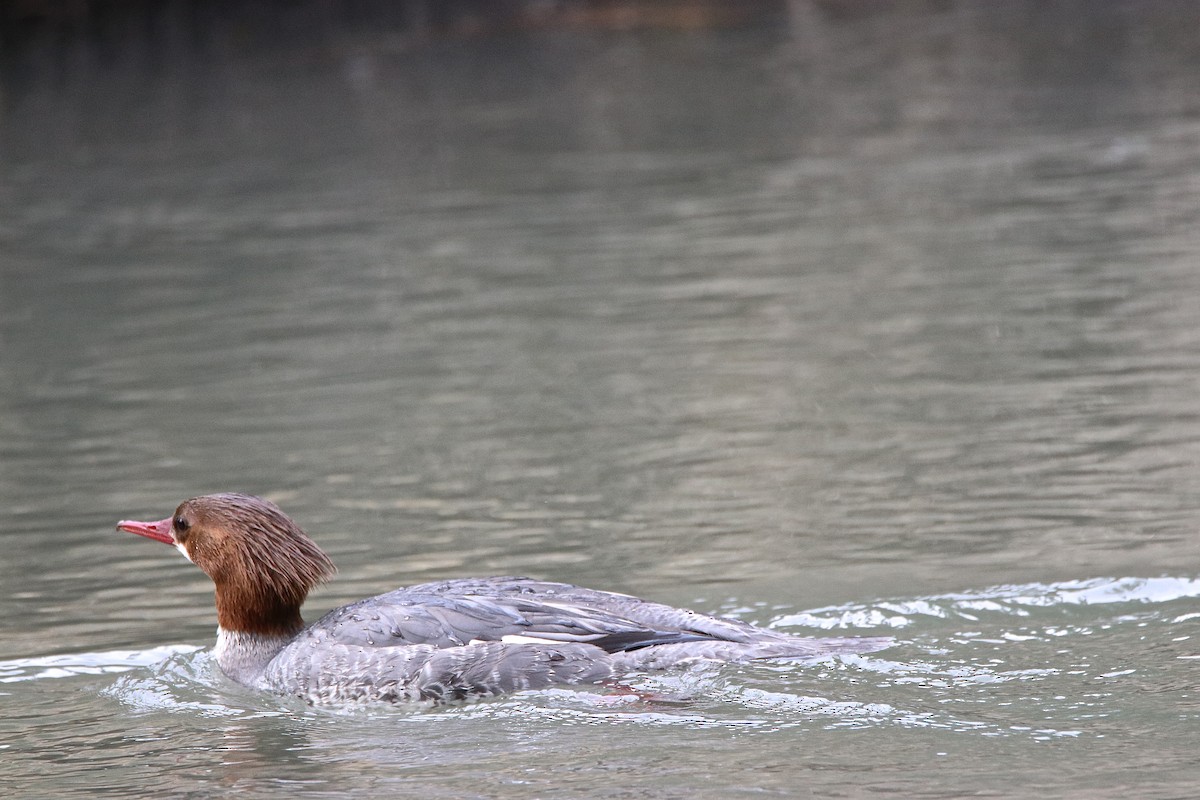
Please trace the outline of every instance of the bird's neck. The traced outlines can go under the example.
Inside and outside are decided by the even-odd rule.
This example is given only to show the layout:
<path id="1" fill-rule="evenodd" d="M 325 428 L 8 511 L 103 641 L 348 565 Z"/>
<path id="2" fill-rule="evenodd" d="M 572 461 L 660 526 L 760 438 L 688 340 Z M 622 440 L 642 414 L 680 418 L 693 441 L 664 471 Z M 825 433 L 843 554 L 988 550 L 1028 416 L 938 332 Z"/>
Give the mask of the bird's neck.
<path id="1" fill-rule="evenodd" d="M 215 653 L 218 664 L 224 673 L 237 682 L 249 686 L 255 685 L 269 663 L 304 627 L 299 603 L 267 584 L 241 581 L 222 581 L 217 583 L 215 595 L 218 624 L 218 635 Z"/>
<path id="2" fill-rule="evenodd" d="M 218 627 L 217 643 L 214 652 L 218 665 L 225 674 L 236 682 L 248 686 L 256 685 L 270 662 L 294 637 L 294 634 L 285 635 L 258 633 L 227 629 L 223 627 Z"/>
<path id="3" fill-rule="evenodd" d="M 282 592 L 271 586 L 238 581 L 222 581 L 216 585 L 215 598 L 218 624 L 222 630 L 271 637 L 290 638 L 303 629 L 304 625 L 300 612 L 300 605 L 306 592 Z"/>

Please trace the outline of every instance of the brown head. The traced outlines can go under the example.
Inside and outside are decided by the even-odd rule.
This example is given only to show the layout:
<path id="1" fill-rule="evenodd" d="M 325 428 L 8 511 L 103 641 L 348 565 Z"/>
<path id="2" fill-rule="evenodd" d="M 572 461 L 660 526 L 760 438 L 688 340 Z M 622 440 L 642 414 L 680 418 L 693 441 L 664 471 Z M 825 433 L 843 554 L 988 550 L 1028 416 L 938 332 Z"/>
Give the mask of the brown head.
<path id="1" fill-rule="evenodd" d="M 299 609 L 310 590 L 336 571 L 330 559 L 301 529 L 274 504 L 254 496 L 230 493 L 201 496 L 182 502 L 171 517 L 155 522 L 120 521 L 118 529 L 173 545 L 212 579 L 215 585 L 218 623 L 225 630 L 272 635 L 293 635 L 303 627 Z"/>

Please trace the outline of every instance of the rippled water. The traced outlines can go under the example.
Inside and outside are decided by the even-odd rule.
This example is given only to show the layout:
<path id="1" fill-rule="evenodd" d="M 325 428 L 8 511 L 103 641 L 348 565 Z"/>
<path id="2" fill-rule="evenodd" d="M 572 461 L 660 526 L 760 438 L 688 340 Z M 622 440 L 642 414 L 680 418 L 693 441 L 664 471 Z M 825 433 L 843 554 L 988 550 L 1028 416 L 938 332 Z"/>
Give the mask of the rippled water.
<path id="1" fill-rule="evenodd" d="M 884 654 L 809 663 L 714 667 L 644 677 L 632 685 L 652 699 L 575 690 L 553 690 L 436 711 L 377 707 L 325 711 L 254 695 L 221 677 L 207 651 L 187 646 L 24 659 L 0 663 L 0 683 L 39 686 L 24 699 L 46 749 L 14 742 L 9 774 L 19 780 L 46 777 L 84 793 L 139 785 L 153 793 L 197 788 L 337 793 L 351 787 L 403 790 L 408 787 L 438 796 L 565 792 L 593 796 L 642 792 L 670 797 L 701 791 L 711 781 L 714 795 L 745 790 L 786 794 L 874 788 L 917 794 L 1022 793 L 1049 781 L 1036 770 L 1054 767 L 1081 795 L 1134 784 L 1153 790 L 1153 779 L 1136 771 L 1190 769 L 1185 744 L 1194 738 L 1195 702 L 1185 703 L 1200 653 L 1190 637 L 1200 585 L 1198 580 L 1125 578 L 995 587 L 971 592 L 833 607 L 780 617 L 775 625 L 796 632 L 844 626 L 898 631 L 902 643 Z M 65 689 L 107 709 L 105 719 L 62 726 L 45 718 L 44 702 L 60 702 Z M 1035 771 L 1030 783 L 1014 788 L 1012 770 Z M 1160 745 L 1137 744 L 1138 737 L 1152 735 Z"/>
<path id="2" fill-rule="evenodd" d="M 1196 783 L 1196 647 L 1200 349 L 1200 120 L 1191 6 L 1031 4 L 1020 14 L 969 4 L 857 14 L 795 2 L 787 25 L 716 32 L 534 33 L 395 49 L 373 41 L 325 53 L 224 54 L 216 71 L 174 62 L 154 77 L 126 62 L 55 82 L 9 80 L 0 132 L 0 777 L 20 795 L 185 794 L 656 797 L 805 796 L 1190 796 Z M 405 583 L 457 575 L 522 573 L 628 592 L 817 636 L 827 629 L 897 636 L 896 648 L 866 657 L 649 675 L 634 683 L 660 701 L 565 689 L 440 710 L 315 710 L 243 691 L 213 669 L 211 585 L 170 549 L 112 531 L 120 517 L 160 518 L 189 495 L 233 488 L 272 496 L 326 547 L 342 571 L 306 615 Z"/>

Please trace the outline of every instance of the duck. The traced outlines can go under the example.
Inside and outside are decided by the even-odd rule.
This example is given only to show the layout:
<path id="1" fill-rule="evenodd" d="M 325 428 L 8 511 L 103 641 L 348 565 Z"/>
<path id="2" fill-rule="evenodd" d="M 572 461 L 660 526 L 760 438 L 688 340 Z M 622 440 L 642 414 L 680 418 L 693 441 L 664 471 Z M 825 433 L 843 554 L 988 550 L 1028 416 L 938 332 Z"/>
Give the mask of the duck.
<path id="1" fill-rule="evenodd" d="M 443 704 L 560 686 L 614 684 L 634 674 L 702 661 L 743 662 L 764 659 L 810 659 L 875 652 L 891 645 L 890 637 L 803 637 L 614 592 L 525 577 L 455 578 L 409 586 L 335 608 L 307 627 L 300 610 L 311 589 L 332 577 L 336 569 L 330 558 L 277 504 L 242 492 L 197 496 L 180 503 L 171 516 L 152 522 L 121 520 L 116 528 L 172 546 L 213 580 L 217 623 L 215 662 L 224 674 L 241 686 L 322 705 L 369 702 Z"/>

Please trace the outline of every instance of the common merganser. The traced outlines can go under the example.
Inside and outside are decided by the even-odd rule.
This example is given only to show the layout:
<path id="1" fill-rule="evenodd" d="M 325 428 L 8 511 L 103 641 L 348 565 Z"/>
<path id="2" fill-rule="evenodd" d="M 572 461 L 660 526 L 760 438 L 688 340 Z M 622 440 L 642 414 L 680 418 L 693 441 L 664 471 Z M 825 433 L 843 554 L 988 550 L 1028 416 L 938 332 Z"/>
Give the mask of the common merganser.
<path id="1" fill-rule="evenodd" d="M 453 701 L 564 684 L 595 684 L 640 670 L 665 668 L 692 660 L 739 661 L 764 658 L 804 658 L 872 652 L 889 646 L 891 638 L 801 638 L 729 619 L 649 602 L 627 595 L 526 578 L 506 577 L 448 580 L 403 588 L 337 608 L 305 629 L 299 610 L 309 591 L 336 571 L 329 557 L 275 504 L 251 495 L 228 493 L 195 497 L 180 504 L 172 516 L 156 522 L 120 521 L 118 529 L 173 545 L 214 581 L 218 626 L 215 658 L 222 671 L 239 684 L 317 703 Z"/>

